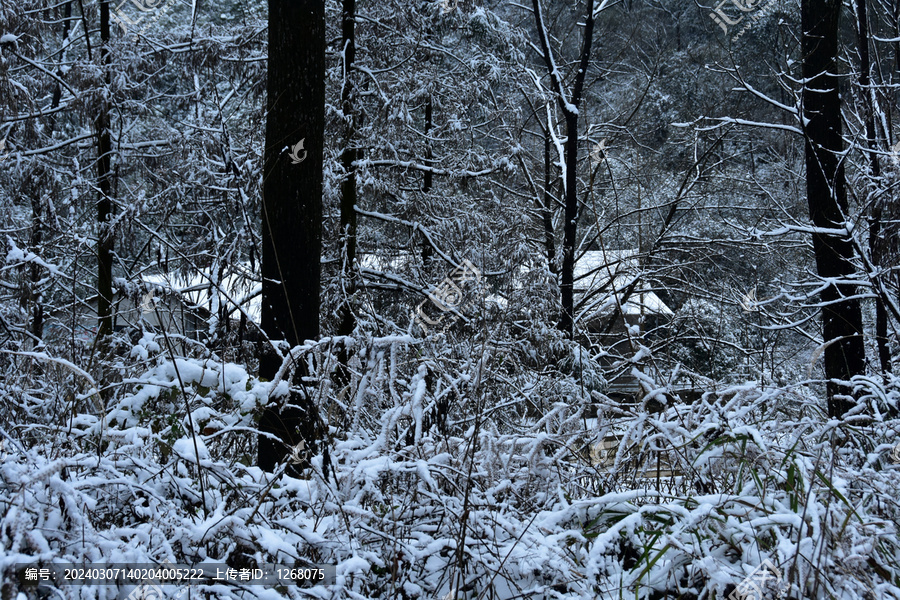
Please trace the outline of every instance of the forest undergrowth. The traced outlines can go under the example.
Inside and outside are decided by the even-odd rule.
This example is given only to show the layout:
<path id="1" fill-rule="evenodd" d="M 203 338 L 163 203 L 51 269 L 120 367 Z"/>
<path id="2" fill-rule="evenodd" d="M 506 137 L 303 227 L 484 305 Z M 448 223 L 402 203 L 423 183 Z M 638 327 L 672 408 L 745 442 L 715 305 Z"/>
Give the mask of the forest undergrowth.
<path id="1" fill-rule="evenodd" d="M 187 590 L 163 585 L 165 595 L 205 598 L 551 598 L 722 599 L 766 560 L 779 571 L 772 592 L 782 598 L 900 599 L 900 549 L 898 545 L 900 466 L 896 458 L 900 380 L 857 379 L 858 408 L 840 420 L 827 418 L 825 404 L 811 382 L 775 387 L 749 383 L 707 391 L 691 404 L 643 374 L 645 395 L 638 403 L 615 400 L 558 371 L 537 370 L 516 359 L 517 348 L 476 341 L 460 354 L 427 359 L 437 341 L 404 336 L 352 338 L 349 384 L 337 387 L 335 338 L 294 349 L 310 370 L 305 383 L 329 428 L 328 458 L 318 455 L 300 479 L 255 468 L 256 422 L 263 406 L 288 392 L 285 381 L 262 382 L 240 366 L 211 359 L 171 358 L 160 340 L 147 333 L 120 364 L 117 383 L 102 388 L 79 366 L 41 352 L 6 353 L 2 423 L 0 489 L 3 598 L 117 598 L 128 590 L 99 586 L 26 587 L 16 582 L 15 565 L 226 562 L 236 567 L 263 564 L 336 564 L 335 583 L 308 588 L 197 584 Z"/>

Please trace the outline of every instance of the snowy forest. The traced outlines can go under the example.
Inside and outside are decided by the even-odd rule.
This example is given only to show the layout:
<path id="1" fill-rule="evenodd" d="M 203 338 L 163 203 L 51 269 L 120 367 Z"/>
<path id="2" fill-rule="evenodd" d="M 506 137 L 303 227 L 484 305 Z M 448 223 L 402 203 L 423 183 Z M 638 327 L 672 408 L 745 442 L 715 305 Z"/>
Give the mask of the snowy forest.
<path id="1" fill-rule="evenodd" d="M 0 0 L 0 383 L 0 600 L 328 600 L 614 600 L 900 600 L 900 237 L 900 0 Z M 287 577 L 254 581 L 263 569 L 287 570 Z M 220 566 L 233 575 L 212 578 L 205 569 Z"/>

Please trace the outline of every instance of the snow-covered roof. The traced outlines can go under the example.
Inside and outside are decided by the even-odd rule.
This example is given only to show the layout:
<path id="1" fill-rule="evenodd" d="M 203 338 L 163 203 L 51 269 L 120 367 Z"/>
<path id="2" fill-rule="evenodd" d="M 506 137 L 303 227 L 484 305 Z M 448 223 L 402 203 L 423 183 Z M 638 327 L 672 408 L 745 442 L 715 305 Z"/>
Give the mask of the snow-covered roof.
<path id="1" fill-rule="evenodd" d="M 145 282 L 161 286 L 181 294 L 189 305 L 198 306 L 215 313 L 222 304 L 229 304 L 229 313 L 236 316 L 241 313 L 232 307 L 238 304 L 252 321 L 259 323 L 261 314 L 261 282 L 259 276 L 251 271 L 248 265 L 232 265 L 221 281 L 214 284 L 213 271 L 197 272 L 189 276 L 162 273 L 142 276 Z M 618 292 L 619 302 L 634 278 L 640 276 L 638 253 L 634 250 L 596 250 L 577 255 L 574 270 L 574 291 L 578 299 L 594 292 L 598 294 L 590 299 L 590 306 L 586 312 L 591 312 L 610 302 L 614 291 Z M 408 269 L 417 258 L 411 253 L 403 252 L 391 255 L 379 253 L 360 253 L 357 258 L 358 267 L 375 271 L 402 272 Z M 650 314 L 672 316 L 673 312 L 655 293 L 639 285 L 621 308 L 626 315 Z M 504 309 L 507 300 L 500 295 L 494 294 L 486 299 Z M 521 265 L 518 271 L 520 279 L 529 271 L 527 267 Z"/>
<path id="2" fill-rule="evenodd" d="M 241 311 L 237 310 L 236 306 L 246 313 L 249 320 L 259 324 L 261 316 L 261 298 L 262 284 L 259 276 L 251 271 L 247 265 L 232 265 L 222 279 L 218 281 L 217 270 L 196 272 L 187 276 L 162 273 L 142 276 L 145 282 L 161 286 L 180 294 L 185 298 L 187 304 L 203 308 L 214 314 L 218 313 L 218 309 L 224 304 L 228 305 L 229 313 L 238 316 Z"/>
<path id="3" fill-rule="evenodd" d="M 624 293 L 635 277 L 641 276 L 638 252 L 632 249 L 587 251 L 577 255 L 574 270 L 574 291 L 577 299 L 590 295 L 585 315 L 600 310 L 607 313 L 610 305 L 621 303 Z M 394 254 L 378 253 L 359 253 L 356 264 L 361 268 L 376 271 L 399 273 L 406 271 L 415 263 L 417 257 L 409 252 L 402 251 Z M 639 284 L 621 308 L 626 315 L 652 314 L 672 317 L 673 312 L 656 293 Z M 513 288 L 522 289 L 525 277 L 531 269 L 526 265 L 520 265 L 515 271 Z M 491 294 L 485 300 L 502 308 L 506 308 L 507 300 L 500 294 Z M 619 302 L 613 302 L 612 293 L 617 292 Z"/>
<path id="4" fill-rule="evenodd" d="M 578 291 L 595 290 L 607 284 L 611 277 L 623 278 L 629 273 L 634 273 L 638 268 L 637 252 L 633 250 L 599 250 L 597 251 L 586 251 L 581 254 L 576 254 L 576 260 L 574 268 L 574 289 Z"/>
<path id="5" fill-rule="evenodd" d="M 575 295 L 582 297 L 597 291 L 599 298 L 591 299 L 591 303 L 601 300 L 600 293 L 605 292 L 604 296 L 610 298 L 616 292 L 620 304 L 625 292 L 635 278 L 639 278 L 641 274 L 637 250 L 627 249 L 624 250 L 607 250 L 587 251 L 580 255 L 576 255 L 573 277 Z M 639 284 L 622 307 L 623 312 L 628 315 L 653 314 L 667 316 L 671 316 L 675 313 L 653 292 Z"/>

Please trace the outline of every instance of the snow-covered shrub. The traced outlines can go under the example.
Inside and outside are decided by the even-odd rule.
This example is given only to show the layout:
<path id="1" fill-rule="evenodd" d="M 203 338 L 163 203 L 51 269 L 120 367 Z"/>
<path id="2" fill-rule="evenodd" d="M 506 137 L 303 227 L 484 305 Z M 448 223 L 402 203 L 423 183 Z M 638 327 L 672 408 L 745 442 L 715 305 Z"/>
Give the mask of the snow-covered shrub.
<path id="1" fill-rule="evenodd" d="M 135 357 L 147 361 L 137 373 L 126 372 L 106 401 L 93 389 L 60 399 L 18 388 L 7 378 L 0 453 L 0 544 L 6 596 L 43 594 L 13 582 L 14 564 L 217 561 L 237 565 L 307 561 L 338 565 L 335 583 L 307 590 L 317 598 L 435 598 L 454 593 L 459 598 L 723 598 L 764 562 L 778 569 L 784 598 L 898 598 L 900 509 L 895 499 L 900 470 L 890 459 L 900 421 L 890 416 L 900 397 L 897 381 L 859 380 L 860 399 L 868 418 L 824 419 L 822 401 L 811 402 L 802 388 L 760 388 L 749 384 L 708 393 L 692 404 L 669 404 L 650 412 L 649 402 L 619 403 L 558 373 L 535 372 L 488 340 L 476 340 L 468 357 L 451 358 L 426 341 L 406 336 L 354 338 L 349 387 L 333 390 L 333 357 L 329 339 L 301 350 L 313 369 L 306 381 L 330 423 L 330 467 L 317 456 L 302 480 L 254 468 L 256 421 L 274 383 L 260 381 L 235 364 L 165 356 L 148 335 L 135 347 Z M 295 597 L 288 589 L 201 584 L 195 590 L 212 598 Z M 52 594 L 66 598 L 121 598 L 128 589 L 64 586 Z M 84 376 L 79 367 L 42 356 L 21 357 L 55 377 Z M 618 440 L 607 461 L 592 461 L 586 448 L 602 438 Z M 526 408 L 542 405 L 537 419 Z"/>

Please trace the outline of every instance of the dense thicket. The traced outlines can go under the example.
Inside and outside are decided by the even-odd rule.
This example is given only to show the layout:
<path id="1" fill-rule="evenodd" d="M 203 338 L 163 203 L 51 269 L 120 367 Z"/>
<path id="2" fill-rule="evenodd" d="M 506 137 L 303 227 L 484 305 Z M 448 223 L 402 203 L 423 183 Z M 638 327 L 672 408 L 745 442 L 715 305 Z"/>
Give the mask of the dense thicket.
<path id="1" fill-rule="evenodd" d="M 0 6 L 0 215 L 6 249 L 0 269 L 0 562 L 3 598 L 124 598 L 135 586 L 25 587 L 14 574 L 16 564 L 128 562 L 336 564 L 336 580 L 307 592 L 320 598 L 726 598 L 763 564 L 777 569 L 770 592 L 788 598 L 900 598 L 898 383 L 898 159 L 896 82 L 900 71 L 900 2 L 831 3 L 838 21 L 822 28 L 837 43 L 823 55 L 812 13 L 779 3 L 610 2 L 326 1 L 312 36 L 304 13 L 319 2 L 190 3 L 25 0 Z M 207 597 L 300 597 L 296 589 L 201 583 L 189 590 Z M 285 397 L 305 407 L 304 445 L 280 426 Z M 823 245 L 839 240 L 838 269 L 822 269 Z"/>

